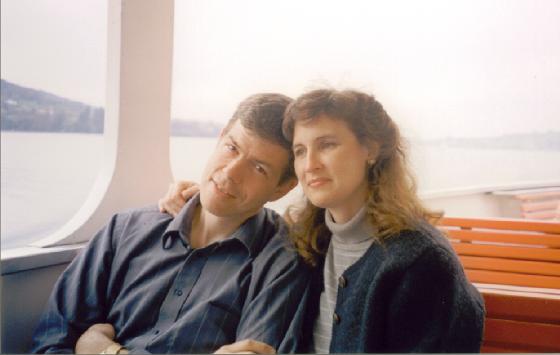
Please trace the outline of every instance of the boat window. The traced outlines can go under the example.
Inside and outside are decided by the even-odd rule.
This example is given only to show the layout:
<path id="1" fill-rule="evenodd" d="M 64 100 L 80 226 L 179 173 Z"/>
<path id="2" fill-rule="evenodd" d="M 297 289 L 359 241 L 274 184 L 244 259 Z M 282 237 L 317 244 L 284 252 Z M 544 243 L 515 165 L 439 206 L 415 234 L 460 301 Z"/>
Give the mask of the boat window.
<path id="1" fill-rule="evenodd" d="M 70 220 L 87 198 L 98 172 L 103 152 L 103 138 L 106 68 L 107 1 L 89 0 L 78 1 L 66 0 L 1 0 L 1 60 L 2 64 L 1 101 L 1 244 L 3 250 L 23 246 L 48 235 Z"/>
<path id="2" fill-rule="evenodd" d="M 560 49 L 558 42 L 560 7 L 557 2 L 521 0 L 508 2 L 498 1 L 430 1 L 414 2 L 392 1 L 357 1 L 337 2 L 288 0 L 274 3 L 257 1 L 177 1 L 175 5 L 175 24 L 171 155 L 175 178 L 198 179 L 217 132 L 216 127 L 224 124 L 240 100 L 256 92 L 281 92 L 294 97 L 310 89 L 326 87 L 353 88 L 373 93 L 397 122 L 407 140 L 420 190 L 423 194 L 474 188 L 514 187 L 529 183 L 557 183 L 560 176 L 559 153 L 560 130 L 557 123 L 560 111 L 556 98 L 560 96 Z"/>

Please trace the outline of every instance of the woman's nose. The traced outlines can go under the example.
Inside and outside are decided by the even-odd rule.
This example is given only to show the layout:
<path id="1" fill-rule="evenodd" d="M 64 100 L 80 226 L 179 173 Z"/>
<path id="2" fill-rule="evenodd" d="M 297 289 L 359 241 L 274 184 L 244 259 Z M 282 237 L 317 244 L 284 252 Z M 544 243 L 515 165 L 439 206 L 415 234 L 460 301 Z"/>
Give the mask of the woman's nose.
<path id="1" fill-rule="evenodd" d="M 319 157 L 315 152 L 309 151 L 306 156 L 305 159 L 305 170 L 306 172 L 310 172 L 319 169 L 321 166 L 321 162 Z"/>

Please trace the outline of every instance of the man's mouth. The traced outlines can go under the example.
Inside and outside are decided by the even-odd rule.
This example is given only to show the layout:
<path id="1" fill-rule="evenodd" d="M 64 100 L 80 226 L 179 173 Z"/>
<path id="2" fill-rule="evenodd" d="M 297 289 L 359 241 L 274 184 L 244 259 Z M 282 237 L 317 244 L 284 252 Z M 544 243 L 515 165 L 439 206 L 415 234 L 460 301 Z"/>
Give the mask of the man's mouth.
<path id="1" fill-rule="evenodd" d="M 235 195 L 231 193 L 224 187 L 219 184 L 213 179 L 211 179 L 211 181 L 217 192 L 224 196 L 224 197 L 235 198 Z"/>

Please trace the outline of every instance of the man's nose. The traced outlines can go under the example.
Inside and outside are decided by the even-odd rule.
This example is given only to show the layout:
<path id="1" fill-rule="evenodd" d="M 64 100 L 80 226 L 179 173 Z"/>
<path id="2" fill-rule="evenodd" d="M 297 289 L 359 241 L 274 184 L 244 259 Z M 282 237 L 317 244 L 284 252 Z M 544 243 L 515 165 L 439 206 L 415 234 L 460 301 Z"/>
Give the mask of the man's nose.
<path id="1" fill-rule="evenodd" d="M 242 180 L 243 174 L 245 169 L 242 159 L 232 159 L 226 164 L 222 170 L 225 176 L 234 183 L 239 184 Z"/>

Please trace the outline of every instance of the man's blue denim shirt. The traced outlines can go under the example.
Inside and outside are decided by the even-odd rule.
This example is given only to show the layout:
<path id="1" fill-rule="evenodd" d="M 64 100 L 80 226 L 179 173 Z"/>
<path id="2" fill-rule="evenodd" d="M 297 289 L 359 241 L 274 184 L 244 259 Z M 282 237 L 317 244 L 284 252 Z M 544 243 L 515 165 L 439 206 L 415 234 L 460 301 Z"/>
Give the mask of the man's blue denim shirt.
<path id="1" fill-rule="evenodd" d="M 159 212 L 156 207 L 138 209 L 115 215 L 62 274 L 55 286 L 34 336 L 33 352 L 73 353 L 77 338 L 94 323 L 111 323 L 115 328 L 117 341 L 133 352 L 150 353 L 204 353 L 216 351 L 222 345 L 249 338 L 265 342 L 284 353 L 296 351 L 307 297 L 309 271 L 288 245 L 286 227 L 281 217 L 271 210 L 264 209 L 249 219 L 227 239 L 199 249 L 191 249 L 188 242 L 192 217 L 199 203 L 198 196 L 185 205 L 176 218 Z"/>

